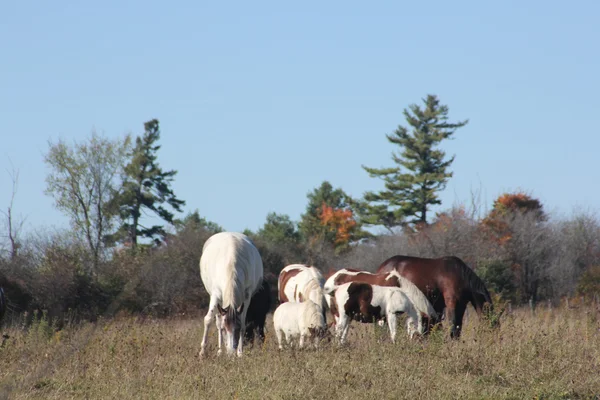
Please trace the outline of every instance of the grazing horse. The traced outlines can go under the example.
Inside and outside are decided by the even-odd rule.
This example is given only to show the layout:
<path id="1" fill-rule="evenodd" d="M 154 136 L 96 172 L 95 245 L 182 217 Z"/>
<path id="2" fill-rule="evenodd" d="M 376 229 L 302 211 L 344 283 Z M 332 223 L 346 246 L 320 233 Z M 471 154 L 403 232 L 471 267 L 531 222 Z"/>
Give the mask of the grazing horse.
<path id="1" fill-rule="evenodd" d="M 387 320 L 391 339 L 395 343 L 397 320 L 397 313 L 407 313 L 407 326 L 408 334 L 412 338 L 415 332 L 424 333 L 421 321 L 421 315 L 417 310 L 412 300 L 400 287 L 381 286 L 360 282 L 348 282 L 336 288 L 333 292 L 332 302 L 338 315 L 336 327 L 336 333 L 341 345 L 345 342 L 351 320 L 367 323 L 371 323 L 376 321 Z"/>
<path id="2" fill-rule="evenodd" d="M 323 290 L 323 285 L 325 280 L 321 272 L 313 266 L 309 266 L 301 264 L 294 264 L 286 266 L 280 273 L 278 280 L 278 291 L 280 303 L 289 302 L 302 302 L 310 299 L 319 306 L 324 317 L 327 306 Z"/>
<path id="3" fill-rule="evenodd" d="M 255 336 L 257 335 L 263 343 L 265 339 L 264 328 L 267 314 L 269 311 L 273 303 L 270 285 L 267 280 L 263 280 L 262 284 L 252 297 L 250 303 L 246 317 L 246 325 L 245 340 L 249 343 L 254 343 Z"/>
<path id="4" fill-rule="evenodd" d="M 229 355 L 237 350 L 238 357 L 242 355 L 243 340 L 245 333 L 246 316 L 252 296 L 263 280 L 263 267 L 262 260 L 258 251 L 250 239 L 245 234 L 230 232 L 221 232 L 210 237 L 204 245 L 200 263 L 201 279 L 210 297 L 209 309 L 204 319 L 204 330 L 201 345 L 200 357 L 205 354 L 209 329 L 214 315 L 218 332 L 218 355 L 221 351 L 223 333 L 226 333 L 226 348 Z M 214 311 L 218 309 L 218 316 Z"/>
<path id="5" fill-rule="evenodd" d="M 302 348 L 306 339 L 313 339 L 315 348 L 318 347 L 319 340 L 325 335 L 327 328 L 325 320 L 320 306 L 311 300 L 307 300 L 303 302 L 289 302 L 283 303 L 275 310 L 273 318 L 274 328 L 278 340 L 279 350 L 283 349 L 283 336 L 289 345 L 293 338 L 299 337 L 298 347 Z"/>
<path id="6" fill-rule="evenodd" d="M 397 255 L 386 260 L 379 267 L 377 273 L 395 271 L 412 282 L 428 297 L 440 317 L 446 308 L 446 318 L 451 324 L 451 338 L 459 338 L 461 332 L 463 316 L 467 305 L 470 301 L 480 317 L 485 303 L 489 303 L 490 307 L 494 307 L 490 295 L 482 280 L 458 257 L 446 257 L 433 259 L 404 256 Z"/>
<path id="7" fill-rule="evenodd" d="M 365 271 L 361 271 L 353 269 L 341 269 L 329 276 L 324 285 L 324 289 L 326 293 L 330 293 L 339 286 L 349 282 L 357 282 L 368 283 L 372 285 L 391 287 L 398 287 L 412 300 L 416 309 L 421 315 L 421 317 L 432 318 L 436 318 L 436 313 L 432 305 L 422 291 L 408 279 L 402 277 L 397 271 L 393 271 L 385 273 L 375 274 Z M 337 324 L 337 318 L 331 305 L 331 297 L 326 297 L 331 309 L 334 320 Z"/>

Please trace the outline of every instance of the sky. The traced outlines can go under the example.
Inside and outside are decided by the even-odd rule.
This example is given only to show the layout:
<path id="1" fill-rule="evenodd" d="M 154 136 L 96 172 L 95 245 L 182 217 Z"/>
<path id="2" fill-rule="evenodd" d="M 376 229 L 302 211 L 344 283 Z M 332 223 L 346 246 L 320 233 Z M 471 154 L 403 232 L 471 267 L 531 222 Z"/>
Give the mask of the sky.
<path id="1" fill-rule="evenodd" d="M 450 121 L 470 120 L 440 147 L 455 158 L 451 170 L 455 173 L 440 196 L 443 203 L 437 211 L 465 202 L 477 191 L 486 207 L 503 192 L 524 190 L 541 200 L 547 211 L 566 216 L 578 208 L 597 210 L 600 186 L 598 117 L 600 85 L 600 1 L 411 2 L 381 1 L 280 2 L 120 1 L 8 1 L 0 3 L 0 208 L 5 210 L 11 200 L 11 169 L 20 171 L 13 211 L 26 220 L 26 229 L 68 226 L 68 221 L 44 192 L 48 167 L 42 162 L 50 140 L 84 141 L 94 129 L 110 138 L 143 134 L 143 123 L 156 117 L 162 126 L 158 161 L 163 169 L 179 171 L 172 188 L 178 197 L 186 201 L 185 212 L 198 210 L 200 215 L 233 231 L 261 228 L 269 212 L 283 213 L 298 221 L 307 204 L 307 194 L 326 180 L 357 198 L 366 191 L 382 189 L 382 181 L 369 177 L 361 166 L 392 167 L 391 154 L 395 149 L 384 137 L 405 123 L 401 110 L 433 93 L 449 108 Z"/>

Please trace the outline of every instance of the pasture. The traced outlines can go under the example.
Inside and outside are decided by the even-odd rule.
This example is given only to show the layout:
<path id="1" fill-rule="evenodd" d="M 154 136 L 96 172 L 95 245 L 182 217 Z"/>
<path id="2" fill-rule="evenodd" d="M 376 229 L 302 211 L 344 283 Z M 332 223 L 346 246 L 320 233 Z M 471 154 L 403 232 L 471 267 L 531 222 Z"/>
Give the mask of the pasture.
<path id="1" fill-rule="evenodd" d="M 406 399 L 487 399 L 568 399 L 596 398 L 600 393 L 600 315 L 596 309 L 582 307 L 568 312 L 563 308 L 537 309 L 535 316 L 523 308 L 502 317 L 502 326 L 494 331 L 477 319 L 471 307 L 460 340 L 450 340 L 447 333 L 438 331 L 426 339 L 409 341 L 404 329 L 399 330 L 397 344 L 391 344 L 385 327 L 352 323 L 346 347 L 339 348 L 332 343 L 324 343 L 320 349 L 290 350 L 278 351 L 273 331 L 272 314 L 268 315 L 266 340 L 264 346 L 246 347 L 243 358 L 216 356 L 216 334 L 209 335 L 209 347 L 206 359 L 198 359 L 204 314 L 169 320 L 144 319 L 125 317 L 68 327 L 56 333 L 44 319 L 27 330 L 15 327 L 6 330 L 11 337 L 0 350 L 0 397 L 15 399 L 80 399 L 84 398 L 153 399 L 344 399 L 349 398 Z"/>

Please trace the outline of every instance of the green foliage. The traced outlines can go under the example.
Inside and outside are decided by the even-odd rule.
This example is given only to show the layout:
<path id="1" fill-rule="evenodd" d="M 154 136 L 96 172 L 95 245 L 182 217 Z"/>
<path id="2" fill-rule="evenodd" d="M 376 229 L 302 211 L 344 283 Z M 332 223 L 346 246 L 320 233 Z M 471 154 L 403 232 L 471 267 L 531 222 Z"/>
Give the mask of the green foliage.
<path id="1" fill-rule="evenodd" d="M 33 317 L 30 324 L 28 328 L 28 332 L 27 337 L 28 341 L 41 342 L 39 343 L 47 342 L 52 336 L 56 328 L 56 320 L 50 322 L 48 318 L 47 311 L 45 310 L 40 313 L 38 309 L 33 312 Z M 27 318 L 26 314 L 23 318 Z"/>
<path id="2" fill-rule="evenodd" d="M 594 266 L 589 268 L 584 272 L 579 280 L 577 288 L 578 293 L 582 295 L 587 295 L 600 294 L 600 266 Z"/>
<path id="3" fill-rule="evenodd" d="M 478 265 L 476 273 L 484 282 L 487 288 L 492 292 L 497 294 L 501 299 L 509 301 L 514 301 L 516 297 L 516 291 L 515 278 L 513 272 L 511 271 L 510 264 L 500 260 L 483 260 Z"/>
<path id="4" fill-rule="evenodd" d="M 296 228 L 295 224 L 288 215 L 272 212 L 267 215 L 266 221 L 262 228 L 256 234 L 266 241 L 267 241 L 277 244 L 296 244 L 300 242 L 300 234 Z"/>
<path id="5" fill-rule="evenodd" d="M 105 236 L 111 233 L 117 213 L 116 209 L 112 207 L 110 201 L 116 190 L 118 176 L 122 172 L 122 168 L 130 142 L 130 137 L 112 140 L 102 137 L 94 132 L 84 143 L 75 143 L 71 146 L 61 140 L 56 143 L 49 142 L 49 151 L 45 156 L 45 162 L 51 168 L 46 180 L 47 185 L 45 193 L 54 198 L 56 207 L 68 216 L 74 230 L 84 238 L 94 258 L 94 266 L 98 263 L 104 244 Z"/>
<path id="6" fill-rule="evenodd" d="M 197 231 L 204 230 L 212 234 L 216 234 L 225 230 L 218 224 L 214 222 L 210 221 L 205 218 L 200 216 L 198 209 L 193 212 L 189 213 L 182 219 L 175 219 L 174 223 L 177 230 L 179 232 L 186 230 L 190 230 Z"/>
<path id="7" fill-rule="evenodd" d="M 155 119 L 144 123 L 145 131 L 142 137 L 136 138 L 136 143 L 130 155 L 130 162 L 125 168 L 123 185 L 121 190 L 114 199 L 114 203 L 118 205 L 123 222 L 120 228 L 120 234 L 116 239 L 126 239 L 135 250 L 138 244 L 138 238 L 149 238 L 154 239 L 155 243 L 159 243 L 166 233 L 164 227 L 160 225 L 145 227 L 141 225 L 140 220 L 144 210 L 149 211 L 168 223 L 174 224 L 174 214 L 164 206 L 167 205 L 177 212 L 182 212 L 181 207 L 185 205 L 185 201 L 178 199 L 171 188 L 171 184 L 177 171 L 173 170 L 165 171 L 158 165 L 156 152 L 161 148 L 157 143 L 160 137 L 159 121 Z"/>
<path id="8" fill-rule="evenodd" d="M 364 199 L 368 204 L 362 216 L 362 222 L 371 225 L 382 225 L 391 231 L 395 227 L 403 225 L 406 217 L 412 217 L 408 223 L 427 223 L 427 213 L 430 206 L 441 204 L 437 193 L 445 188 L 447 181 L 453 175 L 448 169 L 455 157 L 445 159 L 445 152 L 436 148 L 440 142 L 451 137 L 455 130 L 467 124 L 467 120 L 454 123 L 448 122 L 448 106 L 441 105 L 436 95 L 427 95 L 424 109 L 413 103 L 403 113 L 411 130 L 400 125 L 393 134 L 387 136 L 388 141 L 402 149 L 401 153 L 393 153 L 392 158 L 397 167 L 388 168 L 370 168 L 363 166 L 370 176 L 384 179 L 385 190 L 365 193 Z"/>

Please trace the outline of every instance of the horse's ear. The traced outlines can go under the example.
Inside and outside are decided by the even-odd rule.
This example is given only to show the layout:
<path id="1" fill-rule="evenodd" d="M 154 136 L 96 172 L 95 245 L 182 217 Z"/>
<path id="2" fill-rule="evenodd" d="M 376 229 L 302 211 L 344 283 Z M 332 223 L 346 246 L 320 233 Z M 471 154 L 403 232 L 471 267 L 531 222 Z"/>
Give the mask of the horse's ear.
<path id="1" fill-rule="evenodd" d="M 218 304 L 217 303 L 217 307 L 220 314 L 221 315 L 223 316 L 224 315 L 227 313 L 229 307 L 225 309 L 223 308 Z"/>
<path id="2" fill-rule="evenodd" d="M 242 304 L 237 310 L 238 313 L 242 313 L 242 312 L 244 308 L 244 304 Z"/>

